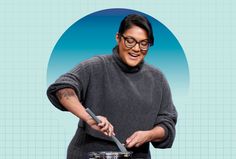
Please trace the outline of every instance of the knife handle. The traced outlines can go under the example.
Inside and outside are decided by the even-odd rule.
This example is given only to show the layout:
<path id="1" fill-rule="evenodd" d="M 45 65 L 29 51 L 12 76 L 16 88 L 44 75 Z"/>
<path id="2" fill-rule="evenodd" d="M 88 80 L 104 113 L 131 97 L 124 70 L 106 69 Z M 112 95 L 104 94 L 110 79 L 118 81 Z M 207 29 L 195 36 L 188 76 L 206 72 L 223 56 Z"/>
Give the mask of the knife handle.
<path id="1" fill-rule="evenodd" d="M 95 114 L 88 108 L 86 108 L 86 112 L 97 122 L 97 124 L 101 122 Z"/>

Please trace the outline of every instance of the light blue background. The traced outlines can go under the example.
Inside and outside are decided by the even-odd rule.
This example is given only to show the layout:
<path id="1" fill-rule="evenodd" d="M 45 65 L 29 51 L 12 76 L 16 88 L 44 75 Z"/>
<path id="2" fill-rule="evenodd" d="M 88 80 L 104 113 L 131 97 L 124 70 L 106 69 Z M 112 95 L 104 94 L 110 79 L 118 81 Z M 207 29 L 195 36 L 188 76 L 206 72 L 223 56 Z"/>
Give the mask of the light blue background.
<path id="1" fill-rule="evenodd" d="M 116 1 L 96 0 L 58 1 L 54 0 L 48 1 L 44 0 L 38 1 L 24 0 L 20 1 L 6 0 L 0 2 L 0 86 L 1 90 L 0 97 L 0 158 L 13 159 L 27 159 L 56 158 L 61 159 L 65 158 L 67 146 L 76 128 L 77 118 L 70 114 L 56 110 L 49 102 L 45 94 L 47 86 L 47 66 L 53 48 L 66 29 L 79 19 L 96 11 L 109 8 L 127 8 L 137 10 L 152 16 L 165 25 L 176 37 L 184 49 L 189 66 L 190 83 L 188 93 L 180 98 L 173 97 L 179 113 L 176 139 L 172 149 L 160 150 L 151 149 L 153 158 L 170 159 L 193 159 L 232 159 L 236 157 L 235 133 L 236 127 L 235 123 L 236 85 L 236 57 L 235 53 L 236 17 L 235 9 L 236 2 L 232 0 L 221 1 L 217 0 L 207 1 L 202 0 L 196 1 L 189 0 L 169 1 L 142 0 L 138 1 L 124 0 Z"/>

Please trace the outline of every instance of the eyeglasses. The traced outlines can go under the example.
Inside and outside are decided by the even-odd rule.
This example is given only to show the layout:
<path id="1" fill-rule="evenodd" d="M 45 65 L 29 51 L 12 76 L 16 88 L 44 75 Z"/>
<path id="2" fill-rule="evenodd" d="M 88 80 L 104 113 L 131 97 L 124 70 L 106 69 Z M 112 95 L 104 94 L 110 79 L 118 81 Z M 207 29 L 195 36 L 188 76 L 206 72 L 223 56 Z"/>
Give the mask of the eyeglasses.
<path id="1" fill-rule="evenodd" d="M 150 45 L 149 41 L 148 39 L 142 40 L 138 42 L 137 40 L 132 37 L 128 36 L 128 37 L 123 36 L 125 35 L 118 34 L 124 39 L 124 43 L 126 47 L 130 49 L 131 48 L 133 48 L 137 43 L 139 46 L 140 50 L 145 51 L 147 51 L 149 49 Z"/>

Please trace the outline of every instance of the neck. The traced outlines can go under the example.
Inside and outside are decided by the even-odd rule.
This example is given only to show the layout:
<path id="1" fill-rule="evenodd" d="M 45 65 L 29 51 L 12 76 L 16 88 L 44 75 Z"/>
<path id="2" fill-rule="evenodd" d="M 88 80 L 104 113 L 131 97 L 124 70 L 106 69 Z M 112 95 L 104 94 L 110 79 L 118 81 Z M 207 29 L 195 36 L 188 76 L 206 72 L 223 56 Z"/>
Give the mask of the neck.
<path id="1" fill-rule="evenodd" d="M 130 73 L 134 73 L 140 71 L 143 65 L 144 61 L 141 61 L 138 65 L 134 66 L 133 67 L 128 65 L 120 58 L 119 53 L 118 47 L 117 45 L 114 49 L 113 47 L 113 57 L 115 61 L 121 69 L 125 72 Z"/>

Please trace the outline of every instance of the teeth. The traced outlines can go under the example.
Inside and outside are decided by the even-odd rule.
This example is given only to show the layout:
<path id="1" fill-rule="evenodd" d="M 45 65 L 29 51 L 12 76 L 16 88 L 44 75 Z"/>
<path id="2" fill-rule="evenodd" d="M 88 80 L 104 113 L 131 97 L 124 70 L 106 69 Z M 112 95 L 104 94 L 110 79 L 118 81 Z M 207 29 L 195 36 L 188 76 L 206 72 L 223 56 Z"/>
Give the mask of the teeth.
<path id="1" fill-rule="evenodd" d="M 129 53 L 130 55 L 134 57 L 138 57 L 140 55 L 136 54 Z"/>

